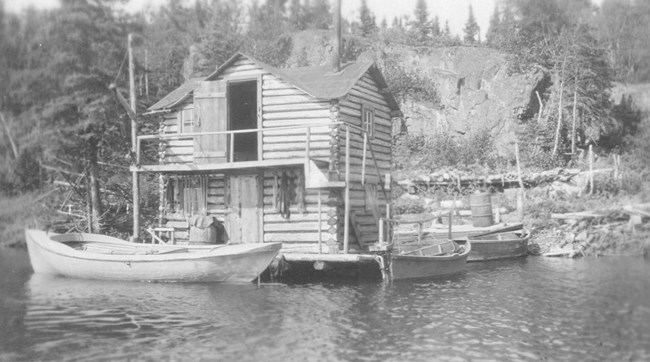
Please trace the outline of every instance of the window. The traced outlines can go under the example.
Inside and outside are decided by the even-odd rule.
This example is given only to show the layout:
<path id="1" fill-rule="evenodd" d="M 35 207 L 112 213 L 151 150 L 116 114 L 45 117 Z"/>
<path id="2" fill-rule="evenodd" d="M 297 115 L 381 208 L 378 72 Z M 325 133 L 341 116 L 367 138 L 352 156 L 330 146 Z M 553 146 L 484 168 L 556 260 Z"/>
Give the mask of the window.
<path id="1" fill-rule="evenodd" d="M 191 108 L 184 108 L 179 114 L 180 120 L 180 133 L 192 133 L 193 131 L 193 109 Z"/>
<path id="2" fill-rule="evenodd" d="M 179 178 L 171 179 L 167 187 L 166 203 L 167 207 L 170 212 L 183 213 L 187 215 L 202 215 L 206 213 L 207 209 L 207 196 L 208 180 L 207 176 L 197 176 L 199 177 L 187 178 L 183 177 Z"/>
<path id="3" fill-rule="evenodd" d="M 374 138 L 374 109 L 371 107 L 366 105 L 362 105 L 362 126 L 364 131 L 370 139 Z"/>

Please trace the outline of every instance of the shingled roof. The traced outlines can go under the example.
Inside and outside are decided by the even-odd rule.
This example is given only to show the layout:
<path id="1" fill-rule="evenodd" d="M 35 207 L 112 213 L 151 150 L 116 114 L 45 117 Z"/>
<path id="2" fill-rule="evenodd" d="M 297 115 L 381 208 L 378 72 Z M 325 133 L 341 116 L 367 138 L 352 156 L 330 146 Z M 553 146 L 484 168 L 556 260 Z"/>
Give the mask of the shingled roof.
<path id="1" fill-rule="evenodd" d="M 200 81 L 216 79 L 221 73 L 241 57 L 245 57 L 261 68 L 288 83 L 318 99 L 336 99 L 346 96 L 359 79 L 368 71 L 381 90 L 387 88 L 386 82 L 373 61 L 363 59 L 355 62 L 343 64 L 340 72 L 334 73 L 330 66 L 318 66 L 278 69 L 241 53 L 237 53 L 222 65 L 214 72 L 206 77 L 193 79 L 185 83 L 149 108 L 149 113 L 173 108 L 191 96 L 193 91 L 198 88 Z M 399 106 L 390 92 L 381 92 L 392 111 L 399 111 Z"/>

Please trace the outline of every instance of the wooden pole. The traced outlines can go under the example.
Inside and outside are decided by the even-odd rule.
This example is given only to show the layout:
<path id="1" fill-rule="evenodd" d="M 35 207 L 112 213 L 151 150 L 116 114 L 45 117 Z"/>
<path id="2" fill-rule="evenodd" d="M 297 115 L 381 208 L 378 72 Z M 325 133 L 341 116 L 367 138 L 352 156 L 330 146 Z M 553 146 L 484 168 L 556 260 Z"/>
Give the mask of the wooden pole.
<path id="1" fill-rule="evenodd" d="M 589 184 L 590 188 L 589 195 L 593 194 L 594 189 L 593 170 L 593 146 L 591 143 L 589 146 L 589 171 L 590 169 L 589 176 Z"/>
<path id="2" fill-rule="evenodd" d="M 362 166 L 362 174 L 361 181 L 362 185 L 365 185 L 366 161 L 367 144 L 368 140 L 367 133 L 363 132 L 363 145 Z"/>
<path id="3" fill-rule="evenodd" d="M 577 83 L 574 90 L 573 109 L 572 131 L 571 142 L 571 151 L 572 155 L 575 155 L 576 151 L 576 139 L 577 117 Z"/>
<path id="4" fill-rule="evenodd" d="M 137 101 L 135 89 L 135 68 L 133 52 L 133 34 L 129 33 L 128 36 L 128 52 L 129 74 L 130 107 L 134 114 L 137 114 Z M 133 234 L 132 239 L 137 241 L 139 239 L 140 217 L 139 181 L 139 176 L 137 170 L 132 170 L 133 188 Z M 131 150 L 135 157 L 137 157 L 137 124 L 134 116 L 131 120 L 131 140 L 132 148 Z"/>
<path id="5" fill-rule="evenodd" d="M 146 48 L 144 52 L 145 72 L 145 95 L 148 96 L 149 96 L 149 91 L 148 68 L 148 52 Z"/>
<path id="6" fill-rule="evenodd" d="M 321 194 L 321 190 L 319 187 L 318 192 L 318 244 L 319 254 L 323 253 L 322 252 L 322 207 Z"/>
<path id="7" fill-rule="evenodd" d="M 310 152 L 310 145 L 311 131 L 311 127 L 307 127 L 306 131 L 305 150 L 305 182 L 308 184 L 311 175 L 310 156 L 309 158 Z M 320 198 L 319 201 L 320 203 Z"/>
<path id="8" fill-rule="evenodd" d="M 452 227 L 452 225 L 454 208 L 452 205 L 452 209 L 449 211 L 449 215 L 448 232 L 448 236 L 449 240 L 453 240 Z M 454 203 L 455 205 L 455 202 Z"/>
<path id="9" fill-rule="evenodd" d="M 14 160 L 17 160 L 19 156 L 18 148 L 17 147 L 12 136 L 7 122 L 2 113 L 0 111 L 0 119 L 2 122 L 6 134 L 11 146 L 14 157 Z"/>
<path id="10" fill-rule="evenodd" d="M 517 195 L 517 214 L 519 221 L 523 221 L 524 209 L 523 201 L 524 199 L 524 187 L 522 175 L 520 162 L 518 142 L 515 142 L 515 152 L 516 162 L 518 174 L 518 178 L 520 189 Z"/>
<path id="11" fill-rule="evenodd" d="M 341 37 L 341 0 L 335 0 L 334 3 L 334 13 L 333 11 L 334 19 L 335 38 L 332 57 L 332 72 L 337 73 L 341 70 L 340 67 Z"/>
<path id="12" fill-rule="evenodd" d="M 344 230 L 344 253 L 347 254 L 349 250 L 349 237 L 350 200 L 350 129 L 348 125 L 346 128 L 346 143 L 345 166 L 345 189 Z"/>

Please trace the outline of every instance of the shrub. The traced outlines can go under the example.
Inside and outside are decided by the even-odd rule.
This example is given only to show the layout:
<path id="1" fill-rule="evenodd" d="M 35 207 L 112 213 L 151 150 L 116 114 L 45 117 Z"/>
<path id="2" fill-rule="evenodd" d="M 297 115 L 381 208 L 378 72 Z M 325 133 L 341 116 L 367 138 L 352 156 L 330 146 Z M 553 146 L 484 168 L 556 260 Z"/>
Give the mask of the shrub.
<path id="1" fill-rule="evenodd" d="M 396 170 L 418 170 L 426 172 L 447 168 L 452 168 L 483 172 L 486 167 L 493 169 L 501 162 L 496 153 L 492 136 L 486 131 L 474 133 L 463 137 L 454 137 L 448 133 L 440 132 L 429 135 L 413 135 L 407 134 L 396 139 L 393 151 L 393 159 Z"/>

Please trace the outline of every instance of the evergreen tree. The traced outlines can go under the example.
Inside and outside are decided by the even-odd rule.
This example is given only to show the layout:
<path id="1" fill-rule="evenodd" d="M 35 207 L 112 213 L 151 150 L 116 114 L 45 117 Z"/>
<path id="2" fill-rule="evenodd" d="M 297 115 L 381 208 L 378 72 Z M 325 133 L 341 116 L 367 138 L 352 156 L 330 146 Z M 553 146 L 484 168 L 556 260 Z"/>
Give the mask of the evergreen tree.
<path id="1" fill-rule="evenodd" d="M 305 30 L 307 23 L 306 25 L 304 10 L 301 5 L 300 0 L 291 0 L 290 7 L 290 11 L 289 22 L 293 29 L 298 30 Z"/>
<path id="2" fill-rule="evenodd" d="M 500 33 L 500 16 L 497 4 L 495 4 L 494 10 L 489 22 L 489 26 L 486 35 L 486 42 L 491 45 L 495 46 L 498 42 L 497 38 Z"/>
<path id="3" fill-rule="evenodd" d="M 439 36 L 442 34 L 439 19 L 440 18 L 436 15 L 433 20 L 431 26 L 431 34 L 434 36 Z"/>
<path id="4" fill-rule="evenodd" d="M 471 3 L 469 6 L 469 16 L 464 28 L 464 41 L 468 43 L 473 43 L 477 40 L 476 37 L 479 33 L 480 30 L 473 13 L 473 9 Z"/>
<path id="5" fill-rule="evenodd" d="M 375 20 L 375 16 L 368 7 L 366 0 L 362 0 L 361 5 L 359 10 L 360 14 L 360 30 L 361 36 L 366 37 L 370 36 L 377 30 L 377 26 Z"/>
<path id="6" fill-rule="evenodd" d="M 332 25 L 333 21 L 332 14 L 331 15 L 330 5 L 328 0 L 315 0 L 313 5 L 308 1 L 306 2 L 305 7 L 307 28 L 316 29 L 330 29 Z"/>
<path id="7" fill-rule="evenodd" d="M 380 26 L 382 30 L 386 30 L 388 27 L 387 21 L 385 17 L 384 17 L 381 22 Z"/>
<path id="8" fill-rule="evenodd" d="M 451 33 L 449 23 L 448 19 L 447 21 L 446 19 L 443 34 L 446 37 L 451 37 Z"/>
<path id="9" fill-rule="evenodd" d="M 413 25 L 414 29 L 416 33 L 417 41 L 421 43 L 426 42 L 429 36 L 430 32 L 430 25 L 428 19 L 428 12 L 426 2 L 425 0 L 417 0 L 416 7 L 414 12 L 415 18 Z"/>

